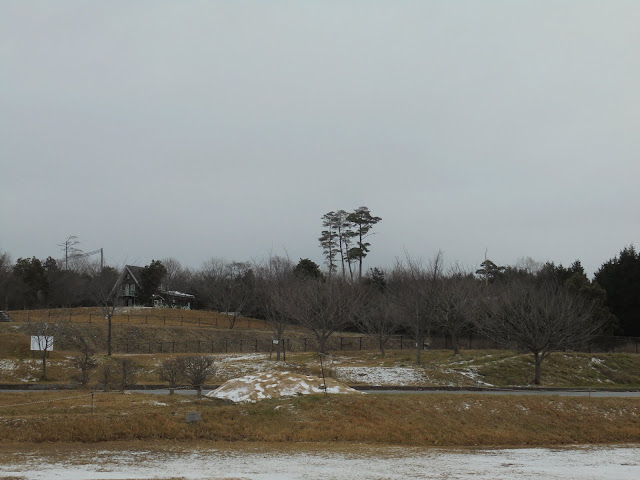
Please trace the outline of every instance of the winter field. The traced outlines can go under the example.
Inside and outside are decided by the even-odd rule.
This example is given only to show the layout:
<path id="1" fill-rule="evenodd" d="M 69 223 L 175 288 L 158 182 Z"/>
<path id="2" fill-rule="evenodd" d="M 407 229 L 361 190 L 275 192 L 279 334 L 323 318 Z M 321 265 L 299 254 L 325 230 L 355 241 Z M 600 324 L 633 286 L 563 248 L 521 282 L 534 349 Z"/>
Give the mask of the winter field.
<path id="1" fill-rule="evenodd" d="M 279 448 L 268 445 L 253 445 L 249 447 L 231 447 L 225 446 L 182 450 L 174 446 L 151 450 L 139 448 L 123 449 L 117 446 L 84 448 L 79 452 L 67 447 L 61 451 L 53 447 L 39 448 L 36 453 L 23 450 L 3 451 L 0 455 L 0 479 L 9 480 L 63 479 L 68 480 L 128 479 L 276 480 L 287 479 L 404 479 L 409 478 L 432 479 L 558 479 L 596 479 L 635 480 L 640 478 L 640 447 L 623 446 L 513 449 L 469 449 L 449 450 L 391 447 L 345 446 L 337 445 L 296 447 L 292 449 Z"/>

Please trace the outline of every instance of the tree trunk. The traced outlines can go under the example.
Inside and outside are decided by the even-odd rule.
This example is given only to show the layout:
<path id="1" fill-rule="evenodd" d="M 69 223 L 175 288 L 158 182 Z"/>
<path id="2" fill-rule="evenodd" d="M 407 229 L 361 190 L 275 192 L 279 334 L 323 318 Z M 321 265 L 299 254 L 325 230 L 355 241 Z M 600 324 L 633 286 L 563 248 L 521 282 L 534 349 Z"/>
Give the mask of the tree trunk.
<path id="1" fill-rule="evenodd" d="M 318 349 L 319 353 L 324 354 L 326 354 L 326 347 L 327 337 L 323 336 L 317 336 L 318 345 Z"/>
<path id="2" fill-rule="evenodd" d="M 107 349 L 107 355 L 111 357 L 112 351 L 112 315 L 107 315 L 108 323 L 108 328 Z"/>
<path id="3" fill-rule="evenodd" d="M 44 350 L 42 358 L 42 380 L 46 380 L 47 378 L 47 371 L 46 358 L 47 350 Z"/>
<path id="4" fill-rule="evenodd" d="M 451 334 L 452 344 L 454 355 L 459 355 L 460 351 L 460 348 L 458 336 L 455 334 Z"/>
<path id="5" fill-rule="evenodd" d="M 197 385 L 196 389 L 197 391 L 197 398 L 201 398 L 202 396 L 202 385 Z"/>
<path id="6" fill-rule="evenodd" d="M 541 365 L 544 357 L 539 353 L 541 352 L 536 352 L 534 353 L 535 359 L 535 369 L 534 384 L 536 385 L 540 385 L 541 383 Z"/>

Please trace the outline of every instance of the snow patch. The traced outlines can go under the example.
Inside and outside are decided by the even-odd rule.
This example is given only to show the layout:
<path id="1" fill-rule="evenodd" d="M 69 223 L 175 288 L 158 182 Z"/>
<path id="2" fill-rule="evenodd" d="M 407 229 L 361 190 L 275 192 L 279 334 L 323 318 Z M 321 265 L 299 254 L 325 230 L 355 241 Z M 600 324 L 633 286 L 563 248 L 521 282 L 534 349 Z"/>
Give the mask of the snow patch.
<path id="1" fill-rule="evenodd" d="M 245 376 L 227 381 L 217 389 L 208 393 L 206 397 L 230 400 L 237 403 L 246 402 L 254 403 L 262 399 L 285 397 L 291 396 L 324 393 L 324 386 L 322 378 L 296 374 L 289 372 L 271 372 Z M 332 379 L 326 379 L 327 393 L 338 394 L 360 393 Z"/>
<path id="2" fill-rule="evenodd" d="M 339 367 L 335 369 L 337 378 L 341 381 L 351 383 L 356 383 L 374 385 L 403 385 L 419 383 L 425 379 L 421 371 L 408 367 Z"/>

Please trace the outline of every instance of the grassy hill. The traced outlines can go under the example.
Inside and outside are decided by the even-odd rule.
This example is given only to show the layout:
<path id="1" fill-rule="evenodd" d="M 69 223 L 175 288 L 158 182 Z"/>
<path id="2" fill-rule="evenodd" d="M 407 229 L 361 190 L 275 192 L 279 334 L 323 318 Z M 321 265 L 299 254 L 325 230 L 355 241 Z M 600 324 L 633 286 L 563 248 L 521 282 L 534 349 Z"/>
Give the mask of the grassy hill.
<path id="1" fill-rule="evenodd" d="M 138 368 L 136 383 L 159 384 L 159 368 L 162 361 L 173 356 L 197 353 L 216 355 L 216 373 L 209 383 L 218 384 L 236 376 L 268 370 L 294 370 L 314 375 L 320 371 L 319 357 L 311 351 L 302 351 L 303 340 L 311 339 L 310 333 L 299 328 L 287 332 L 288 348 L 297 347 L 287 353 L 286 362 L 270 361 L 268 352 L 271 345 L 272 333 L 253 319 L 253 325 L 260 328 L 248 328 L 250 319 L 238 323 L 234 329 L 215 327 L 214 318 L 225 318 L 216 312 L 186 312 L 191 320 L 207 316 L 208 326 L 179 322 L 185 311 L 158 309 L 147 311 L 147 317 L 157 319 L 165 312 L 172 316 L 168 326 L 154 321 L 140 324 L 116 323 L 113 328 L 115 359 L 126 357 L 132 359 Z M 390 350 L 384 358 L 375 350 L 359 350 L 358 334 L 341 333 L 344 350 L 332 352 L 325 360 L 331 375 L 351 385 L 403 385 L 445 387 L 507 387 L 531 385 L 533 374 L 533 356 L 525 352 L 497 350 L 464 350 L 457 356 L 448 350 L 423 351 L 422 366 L 414 365 L 414 350 Z M 543 385 L 547 387 L 640 389 L 640 355 L 627 353 L 599 354 L 555 352 L 543 364 Z M 29 337 L 34 323 L 15 322 L 0 324 L 0 383 L 35 383 L 40 381 L 41 365 L 29 350 Z M 106 346 L 107 324 L 100 315 L 90 323 L 62 321 L 68 314 L 57 316 L 66 329 L 65 334 L 56 340 L 56 347 L 49 357 L 47 383 L 71 384 L 78 370 L 73 364 L 77 349 L 74 339 L 82 335 L 98 346 Z M 93 371 L 90 386 L 99 383 L 100 366 L 114 361 L 98 351 L 99 368 Z M 80 316 L 76 311 L 71 313 L 72 321 Z"/>

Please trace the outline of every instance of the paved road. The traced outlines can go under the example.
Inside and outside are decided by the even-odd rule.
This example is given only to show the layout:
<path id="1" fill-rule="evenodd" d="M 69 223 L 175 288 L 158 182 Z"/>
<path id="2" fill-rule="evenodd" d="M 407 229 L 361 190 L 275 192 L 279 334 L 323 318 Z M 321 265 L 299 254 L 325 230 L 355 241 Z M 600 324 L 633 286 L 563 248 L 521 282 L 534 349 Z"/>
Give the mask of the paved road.
<path id="1" fill-rule="evenodd" d="M 414 389 L 388 389 L 380 390 L 368 389 L 362 391 L 367 394 L 397 394 L 436 395 L 443 394 L 466 395 L 526 395 L 549 396 L 582 397 L 607 398 L 640 398 L 640 391 L 571 390 L 506 389 L 502 390 L 493 389 L 489 390 L 449 390 L 427 389 L 420 390 Z M 165 395 L 170 392 L 166 389 L 141 389 L 139 390 L 126 390 L 129 392 L 146 394 Z M 58 392 L 61 390 L 30 390 L 0 389 L 0 393 L 22 393 L 45 392 Z M 181 389 L 174 392 L 179 395 L 195 395 L 197 390 L 187 389 Z M 204 389 L 203 394 L 209 393 L 210 389 Z M 75 390 L 66 390 L 71 394 Z"/>

